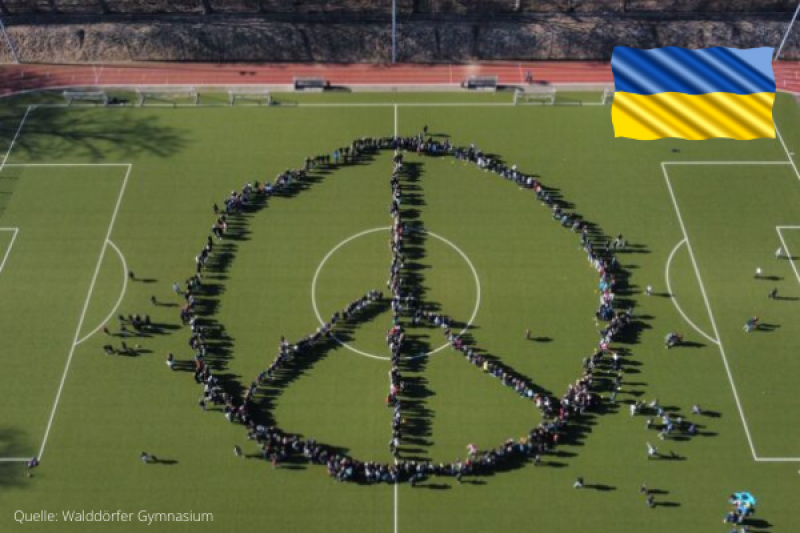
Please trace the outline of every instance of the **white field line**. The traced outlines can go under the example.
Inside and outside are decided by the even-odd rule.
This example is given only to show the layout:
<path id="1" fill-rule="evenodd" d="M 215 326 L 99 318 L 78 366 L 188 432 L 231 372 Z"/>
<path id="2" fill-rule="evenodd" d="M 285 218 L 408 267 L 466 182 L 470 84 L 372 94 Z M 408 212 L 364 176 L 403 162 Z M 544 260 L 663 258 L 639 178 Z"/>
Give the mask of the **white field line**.
<path id="1" fill-rule="evenodd" d="M 6 167 L 123 167 L 127 168 L 133 165 L 129 163 L 7 163 Z"/>
<path id="2" fill-rule="evenodd" d="M 0 228 L 0 231 L 13 231 L 13 235 L 10 243 L 3 257 L 2 262 L 0 262 L 0 273 L 2 272 L 8 258 L 10 254 L 11 249 L 13 246 L 19 232 L 19 228 Z"/>
<path id="3" fill-rule="evenodd" d="M 26 462 L 30 461 L 31 458 L 0 458 L 0 462 Z"/>
<path id="4" fill-rule="evenodd" d="M 666 167 L 673 162 L 661 162 L 662 172 L 670 194 L 677 217 L 685 239 L 692 263 L 715 336 L 719 341 L 717 345 L 719 349 L 742 423 L 751 453 L 755 462 L 800 462 L 800 457 L 761 457 L 757 455 L 747 420 L 739 396 L 716 322 L 692 247 L 670 179 Z M 748 164 L 741 162 L 719 162 L 724 165 L 735 164 Z M 689 164 L 687 161 L 679 164 Z M 752 164 L 762 164 L 757 161 Z"/>
<path id="5" fill-rule="evenodd" d="M 89 305 L 110 238 L 126 189 L 132 166 L 131 164 L 121 164 L 113 165 L 109 164 L 103 166 L 126 166 L 127 168 L 124 178 L 116 203 L 99 256 L 91 282 L 75 332 L 70 350 L 49 417 L 42 443 L 37 456 L 40 461 L 43 456 L 52 426 L 75 351 L 78 344 L 78 338 L 84 322 Z M 94 166 L 89 163 L 84 166 Z"/>
<path id="6" fill-rule="evenodd" d="M 745 432 L 752 456 L 757 461 L 759 460 L 749 429 L 745 415 L 725 352 L 724 348 L 703 281 L 700 272 L 679 206 L 666 168 L 669 162 L 662 162 L 661 167 L 664 178 L 667 185 L 680 226 L 684 236 L 691 260 L 701 291 L 702 295 L 711 323 L 714 335 L 720 342 L 717 343 L 740 416 Z"/>
<path id="7" fill-rule="evenodd" d="M 390 226 L 369 229 L 358 233 L 344 239 L 332 248 L 323 258 L 319 264 L 312 279 L 310 292 L 312 307 L 316 317 L 321 325 L 325 324 L 317 303 L 317 287 L 319 276 L 329 259 L 341 248 L 353 240 L 372 233 L 392 230 Z M 471 271 L 476 289 L 476 298 L 472 313 L 468 322 L 458 334 L 464 335 L 472 325 L 478 313 L 481 303 L 481 282 L 475 266 L 465 252 L 451 241 L 434 232 L 425 230 L 424 233 L 444 243 L 460 255 Z M 334 334 L 333 339 L 349 351 L 376 360 L 390 360 L 389 356 L 376 355 L 359 349 L 339 339 Z M 436 354 L 450 346 L 449 341 L 429 352 L 413 356 L 406 356 L 407 361 L 422 358 Z"/>
<path id="8" fill-rule="evenodd" d="M 29 105 L 27 108 L 12 140 L 0 166 L 0 172 L 5 168 L 8 158 L 14 146 L 21 131 L 30 112 L 35 106 Z"/>
<path id="9" fill-rule="evenodd" d="M 686 239 L 683 239 L 674 247 L 669 256 L 665 268 L 665 280 L 669 296 L 678 312 L 689 325 L 699 334 L 714 344 L 719 345 L 719 341 L 707 334 L 688 317 L 682 310 L 672 289 L 670 276 L 672 260 L 677 251 L 684 245 L 686 244 Z"/>
<path id="10" fill-rule="evenodd" d="M 776 230 L 784 250 L 787 256 L 792 269 L 799 284 L 800 282 L 800 274 L 798 270 L 794 260 L 792 258 L 793 256 L 782 234 L 781 229 L 799 229 L 795 227 L 777 226 Z M 2 270 L 2 266 L 0 266 L 0 270 Z"/>
<path id="11" fill-rule="evenodd" d="M 792 166 L 796 176 L 800 181 L 800 174 L 792 156 L 788 149 L 782 136 L 778 128 L 777 123 L 774 123 L 776 131 L 777 136 L 787 156 L 789 162 Z"/>
<path id="12" fill-rule="evenodd" d="M 666 161 L 661 164 L 674 165 L 788 165 L 792 164 L 791 161 L 695 161 Z"/>
<path id="13" fill-rule="evenodd" d="M 128 281 L 128 267 L 124 256 L 117 246 L 113 241 L 109 240 L 107 242 L 116 252 L 121 261 L 123 269 L 123 285 L 119 296 L 111 311 L 97 327 L 77 341 L 76 345 L 79 345 L 99 331 L 99 330 L 113 318 L 121 303 L 126 293 Z"/>
<path id="14" fill-rule="evenodd" d="M 394 519 L 393 523 L 394 527 L 394 533 L 398 533 L 399 529 L 399 510 L 398 491 L 399 481 L 394 483 Z M 397 462 L 395 459 L 395 465 Z"/>

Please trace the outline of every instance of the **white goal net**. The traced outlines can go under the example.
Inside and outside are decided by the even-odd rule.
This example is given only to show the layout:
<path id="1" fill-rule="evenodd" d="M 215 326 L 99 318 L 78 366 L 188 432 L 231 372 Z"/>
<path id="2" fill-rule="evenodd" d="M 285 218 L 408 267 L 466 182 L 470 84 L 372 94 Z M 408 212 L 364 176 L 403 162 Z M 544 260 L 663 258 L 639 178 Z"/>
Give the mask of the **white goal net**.
<path id="1" fill-rule="evenodd" d="M 156 105 L 197 105 L 199 99 L 199 95 L 195 87 L 181 87 L 165 86 L 161 87 L 143 88 L 137 89 L 137 95 L 138 105 L 142 106 L 149 102 Z"/>
<path id="2" fill-rule="evenodd" d="M 228 90 L 228 104 L 232 106 L 238 103 L 241 105 L 270 105 L 272 102 L 270 91 L 264 88 L 252 87 L 240 87 L 236 88 L 232 88 Z"/>
<path id="3" fill-rule="evenodd" d="M 614 98 L 615 88 L 613 87 L 608 87 L 604 89 L 602 101 L 602 105 L 609 105 L 613 103 Z"/>
<path id="4" fill-rule="evenodd" d="M 108 105 L 108 95 L 103 91 L 91 91 L 69 90 L 63 91 L 63 96 L 66 102 L 67 106 L 71 106 L 75 102 L 79 102 L 98 105 Z"/>
<path id="5" fill-rule="evenodd" d="M 514 105 L 525 105 L 529 104 L 548 105 L 552 105 L 555 103 L 556 95 L 556 89 L 552 87 L 543 87 L 541 88 L 531 88 L 519 89 L 514 92 Z"/>

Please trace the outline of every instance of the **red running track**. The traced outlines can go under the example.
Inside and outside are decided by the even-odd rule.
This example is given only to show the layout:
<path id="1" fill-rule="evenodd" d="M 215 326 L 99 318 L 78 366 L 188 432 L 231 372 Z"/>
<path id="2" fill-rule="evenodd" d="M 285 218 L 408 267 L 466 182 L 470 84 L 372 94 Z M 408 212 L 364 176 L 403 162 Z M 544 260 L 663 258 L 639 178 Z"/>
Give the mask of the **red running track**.
<path id="1" fill-rule="evenodd" d="M 51 87 L 118 85 L 230 85 L 241 84 L 268 85 L 291 84 L 294 78 L 300 76 L 322 77 L 335 85 L 431 85 L 458 84 L 468 77 L 478 75 L 495 75 L 501 84 L 520 84 L 524 82 L 526 72 L 530 71 L 537 82 L 553 84 L 576 83 L 613 83 L 613 76 L 608 62 L 497 62 L 493 63 L 421 65 L 413 64 L 384 65 L 364 64 L 217 64 L 195 63 L 142 63 L 83 65 L 5 65 L 0 68 L 0 94 L 6 95 L 21 91 Z M 781 61 L 773 64 L 779 91 L 800 92 L 800 62 Z"/>

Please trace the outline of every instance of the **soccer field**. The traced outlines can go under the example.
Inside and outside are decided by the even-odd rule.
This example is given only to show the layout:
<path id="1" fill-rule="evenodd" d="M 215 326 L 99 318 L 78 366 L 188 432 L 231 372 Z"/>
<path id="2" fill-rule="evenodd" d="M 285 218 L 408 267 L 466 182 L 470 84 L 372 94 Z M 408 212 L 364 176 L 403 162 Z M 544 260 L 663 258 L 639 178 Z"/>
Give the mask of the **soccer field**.
<path id="1" fill-rule="evenodd" d="M 28 107 L 49 99 L 31 95 L 5 101 L 0 118 L 0 324 L 3 346 L 5 407 L 0 415 L 0 531 L 86 531 L 86 524 L 62 519 L 62 510 L 134 512 L 132 521 L 88 527 L 130 532 L 147 525 L 137 513 L 213 513 L 213 523 L 154 522 L 150 527 L 162 531 L 242 531 L 265 527 L 275 531 L 482 532 L 521 527 L 556 532 L 728 532 L 722 521 L 731 492 L 748 490 L 759 498 L 751 529 L 780 533 L 800 530 L 794 504 L 800 481 L 800 419 L 792 383 L 800 372 L 800 178 L 793 154 L 800 145 L 800 112 L 793 96 L 779 94 L 774 113 L 779 139 L 640 142 L 613 138 L 609 107 L 598 93 L 559 94 L 558 105 L 511 105 L 509 95 L 355 94 L 275 95 L 271 106 Z M 603 402 L 576 419 L 552 453 L 483 475 L 429 477 L 416 486 L 336 482 L 322 466 L 295 459 L 272 467 L 241 424 L 227 422 L 219 407 L 199 408 L 201 390 L 193 378 L 189 328 L 179 320 L 183 298 L 172 290 L 195 272 L 195 259 L 216 219 L 211 207 L 248 183 L 274 181 L 276 175 L 364 137 L 415 136 L 427 126 L 433 139 L 468 148 L 471 144 L 540 179 L 565 209 L 590 222 L 597 245 L 622 233 L 628 245 L 615 253 L 621 267 L 617 306 L 633 309 L 634 321 L 611 349 L 622 355 L 622 388 L 612 397 L 612 372 L 600 372 L 595 388 Z M 575 233 L 562 227 L 532 191 L 460 159 L 405 153 L 413 225 L 424 229 L 413 264 L 414 278 L 430 304 L 465 328 L 465 337 L 549 394 L 559 399 L 598 345 L 598 280 Z M 283 335 L 292 342 L 312 333 L 324 319 L 373 288 L 388 293 L 392 152 L 384 149 L 348 165 L 316 167 L 286 191 L 230 219 L 229 234 L 216 244 L 198 304 L 212 328 L 213 369 L 240 395 L 274 358 Z M 336 330 L 347 345 L 332 344 L 258 398 L 264 420 L 363 460 L 389 463 L 392 413 L 385 403 L 390 365 L 385 335 L 393 320 L 387 305 L 380 305 L 364 320 Z M 485 451 L 522 436 L 542 420 L 541 412 L 458 355 L 436 328 L 419 327 L 412 332 L 422 356 L 407 364 L 409 436 L 400 446 L 400 459 L 448 463 L 467 457 L 467 443 Z M 699 428 L 695 436 L 680 430 L 660 440 L 655 409 L 631 416 L 629 405 L 656 400 L 665 411 Z M 138 336 L 121 337 L 119 315 L 149 315 L 153 326 Z M 15 510 L 58 512 L 58 522 L 19 524 Z M 102 346 L 125 342 L 135 353 L 107 357 Z M 667 351 L 664 335 L 681 332 L 686 344 Z M 656 497 L 650 509 L 639 489 L 644 482 Z M 761 327 L 746 334 L 743 324 L 758 315 Z M 201 95 L 201 104 L 223 103 L 223 95 Z M 140 452 L 155 454 L 161 462 L 142 465 Z M 42 463 L 29 474 L 24 461 L 36 455 Z M 660 458 L 647 459 L 647 442 L 658 447 Z M 171 372 L 165 361 L 170 352 L 181 364 Z M 233 445 L 242 446 L 246 459 L 234 456 Z"/>

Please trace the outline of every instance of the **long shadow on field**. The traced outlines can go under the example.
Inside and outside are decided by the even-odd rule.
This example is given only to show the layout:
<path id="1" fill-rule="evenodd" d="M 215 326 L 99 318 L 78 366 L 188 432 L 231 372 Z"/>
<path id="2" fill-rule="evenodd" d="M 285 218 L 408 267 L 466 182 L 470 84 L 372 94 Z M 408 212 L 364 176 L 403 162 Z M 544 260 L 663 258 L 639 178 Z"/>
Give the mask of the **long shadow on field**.
<path id="1" fill-rule="evenodd" d="M 114 160 L 132 159 L 146 155 L 165 157 L 174 156 L 186 147 L 189 132 L 166 124 L 160 115 L 131 111 L 112 110 L 104 111 L 103 120 L 89 110 L 78 110 L 66 111 L 62 109 L 39 108 L 31 110 L 14 146 L 10 161 L 21 159 L 39 161 L 53 161 L 67 157 L 100 161 L 105 161 L 109 153 L 115 154 Z"/>
<path id="2" fill-rule="evenodd" d="M 8 428 L 0 428 L 0 458 L 24 458 L 30 456 L 30 449 L 26 448 L 22 441 L 22 432 Z M 26 486 L 26 473 L 28 470 L 27 465 L 23 462 L 0 462 L 0 489 Z"/>
<path id="3" fill-rule="evenodd" d="M 264 381 L 262 385 L 258 386 L 254 398 L 252 416 L 254 423 L 268 427 L 277 427 L 278 423 L 274 416 L 274 411 L 281 396 L 289 386 L 306 375 L 318 363 L 333 353 L 344 351 L 340 343 L 353 341 L 352 333 L 361 325 L 374 321 L 388 310 L 390 304 L 385 299 L 373 304 L 353 318 L 338 324 L 334 333 L 335 337 L 331 336 L 318 341 L 312 348 L 304 350 L 301 355 L 296 355 L 277 372 L 271 380 Z M 339 453 L 347 453 L 347 449 L 343 447 L 331 447 Z"/>
<path id="4" fill-rule="evenodd" d="M 583 393 L 587 403 L 563 403 L 564 398 L 555 397 L 492 355 L 480 352 L 470 361 L 481 370 L 491 371 L 498 383 L 525 394 L 533 392 L 544 397 L 545 424 L 531 431 L 532 446 L 526 448 L 510 440 L 493 449 L 482 452 L 485 462 L 475 465 L 469 476 L 490 476 L 505 470 L 516 469 L 533 460 L 536 464 L 560 466 L 564 463 L 540 460 L 540 454 L 562 458 L 576 456 L 574 452 L 562 448 L 560 444 L 582 445 L 599 415 L 618 410 L 616 393 L 635 395 L 638 391 L 625 390 L 624 374 L 637 372 L 637 363 L 630 359 L 630 346 L 639 342 L 641 330 L 651 327 L 644 321 L 650 318 L 634 316 L 633 288 L 626 271 L 617 261 L 615 252 L 619 250 L 597 225 L 588 223 L 576 213 L 567 213 L 567 219 L 580 223 L 575 227 L 558 215 L 553 223 L 575 228 L 585 224 L 591 255 L 604 264 L 605 272 L 613 275 L 612 286 L 617 297 L 611 318 L 633 317 L 617 335 L 604 325 L 602 335 L 613 336 L 614 350 L 624 355 L 623 362 L 612 362 L 609 352 L 599 352 L 583 365 L 584 378 L 591 373 L 590 384 Z M 205 360 L 225 392 L 226 400 L 235 407 L 245 395 L 243 383 L 228 368 L 235 343 L 216 318 L 228 270 L 244 243 L 250 239 L 249 219 L 266 207 L 266 196 L 255 195 L 256 200 L 230 216 L 225 241 L 217 246 L 202 285 L 197 293 L 198 325 L 208 340 L 208 353 Z M 400 449 L 400 481 L 408 480 L 406 460 L 423 459 L 430 444 L 432 414 L 425 403 L 432 394 L 425 378 L 427 357 L 407 357 L 429 351 L 432 343 L 426 330 L 424 326 L 408 335 L 400 368 L 405 386 L 399 395 L 404 417 Z M 445 312 L 437 302 L 426 302 L 427 289 L 425 282 L 426 233 L 418 209 L 424 202 L 419 181 L 422 171 L 421 163 L 406 162 L 401 178 L 404 182 L 401 217 L 405 225 L 403 277 L 407 290 L 425 311 Z M 257 426 L 276 427 L 272 409 L 283 390 L 338 346 L 334 339 L 323 335 L 311 345 L 305 345 L 301 351 L 280 364 L 271 378 L 268 370 L 247 388 L 255 404 L 250 413 L 250 436 L 259 439 Z M 317 184 L 336 165 L 314 169 L 271 197 L 270 202 L 292 197 Z M 367 312 L 335 327 L 335 334 L 347 342 L 358 322 L 376 319 L 385 309 L 386 302 L 371 306 Z M 546 189 L 542 202 L 553 208 L 554 213 L 575 207 L 562 198 L 559 190 Z M 288 462 L 298 468 L 305 463 L 299 449 L 294 446 L 280 464 Z M 291 443 L 292 434 L 283 434 L 276 428 L 270 438 Z M 367 164 L 378 148 L 356 158 L 352 164 Z M 350 479 L 345 470 L 335 467 L 337 479 Z M 471 333 L 461 336 L 471 344 Z M 345 448 L 333 448 L 339 453 L 347 453 Z M 330 456 L 324 452 L 312 460 Z M 637 247 L 638 253 L 645 253 L 643 247 Z M 452 338 L 454 347 L 460 341 Z M 292 446 L 304 444 L 295 440 Z M 453 475 L 452 469 L 442 475 Z M 316 449 L 317 442 L 308 445 Z"/>
<path id="5" fill-rule="evenodd" d="M 430 334 L 412 333 L 406 332 L 402 357 L 398 363 L 398 369 L 403 378 L 403 388 L 400 397 L 403 419 L 401 445 L 398 451 L 398 456 L 405 460 L 424 461 L 428 460 L 426 449 L 432 445 L 432 426 L 433 413 L 427 405 L 427 399 L 434 394 L 428 387 L 428 381 L 425 375 L 428 358 L 423 355 L 431 351 Z M 420 207 L 425 205 L 420 180 L 423 174 L 422 164 L 417 162 L 405 162 L 399 178 L 403 195 L 403 207 L 399 212 L 405 227 L 403 253 L 406 259 L 402 275 L 405 285 L 405 291 L 413 296 L 414 300 L 428 310 L 435 310 L 439 308 L 438 304 L 428 303 L 426 299 L 428 289 L 425 285 L 424 270 L 431 267 L 422 262 L 426 255 L 426 246 L 427 236 L 423 223 L 420 219 Z M 423 328 L 433 330 L 432 326 L 422 326 Z"/>
<path id="6" fill-rule="evenodd" d="M 238 399 L 244 397 L 245 387 L 241 380 L 242 376 L 229 371 L 229 364 L 234 356 L 235 340 L 216 317 L 221 305 L 221 299 L 225 292 L 225 284 L 231 267 L 241 249 L 251 238 L 250 221 L 272 202 L 292 198 L 321 182 L 324 175 L 344 167 L 370 163 L 373 159 L 373 153 L 366 152 L 349 160 L 348 164 L 330 165 L 320 165 L 308 171 L 303 178 L 294 179 L 290 185 L 273 193 L 269 199 L 263 195 L 254 195 L 240 211 L 228 214 L 228 229 L 223 240 L 214 242 L 213 254 L 208 261 L 201 285 L 195 295 L 196 326 L 205 335 L 207 351 L 204 361 L 212 370 L 222 388 L 229 397 Z M 271 415 L 272 401 L 278 394 L 273 393 L 265 397 L 266 402 L 256 408 L 258 420 L 266 426 L 276 425 Z M 306 369 L 326 353 L 339 345 L 332 340 L 323 344 L 318 344 L 313 351 L 316 355 L 309 357 L 300 370 Z M 347 324 L 341 324 L 336 333 L 343 341 L 347 341 Z M 180 369 L 193 370 L 193 364 L 183 364 Z M 277 390 L 286 385 L 279 381 Z"/>

